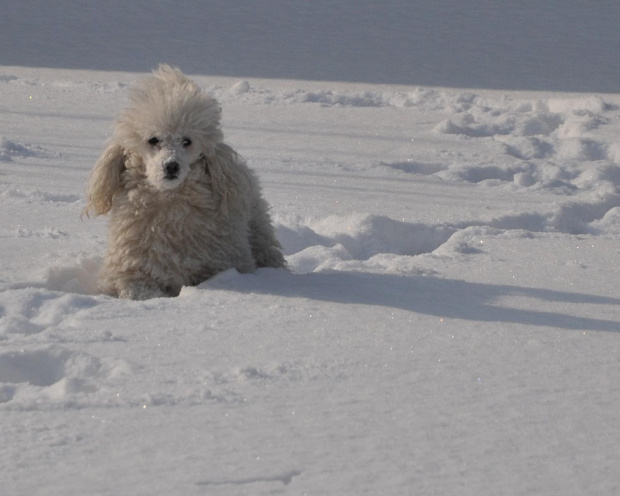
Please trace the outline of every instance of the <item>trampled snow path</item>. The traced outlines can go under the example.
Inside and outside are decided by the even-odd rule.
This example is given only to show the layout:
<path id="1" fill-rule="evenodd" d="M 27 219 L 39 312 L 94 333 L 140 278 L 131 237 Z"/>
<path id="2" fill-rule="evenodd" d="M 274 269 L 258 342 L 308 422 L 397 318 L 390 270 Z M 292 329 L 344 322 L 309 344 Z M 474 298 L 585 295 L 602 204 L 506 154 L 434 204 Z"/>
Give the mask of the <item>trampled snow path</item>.
<path id="1" fill-rule="evenodd" d="M 83 186 L 133 76 L 126 74 L 37 72 L 12 69 L 0 73 L 0 369 L 1 460 L 0 485 L 14 495 L 54 494 L 377 494 L 435 493 L 440 494 L 612 494 L 620 483 L 617 473 L 620 298 L 617 291 L 620 226 L 620 99 L 616 96 L 498 93 L 417 88 L 197 78 L 223 104 L 227 139 L 245 156 L 261 177 L 291 270 L 263 270 L 245 276 L 230 270 L 174 298 L 127 303 L 96 294 L 96 273 L 105 244 L 105 219 L 80 221 Z"/>

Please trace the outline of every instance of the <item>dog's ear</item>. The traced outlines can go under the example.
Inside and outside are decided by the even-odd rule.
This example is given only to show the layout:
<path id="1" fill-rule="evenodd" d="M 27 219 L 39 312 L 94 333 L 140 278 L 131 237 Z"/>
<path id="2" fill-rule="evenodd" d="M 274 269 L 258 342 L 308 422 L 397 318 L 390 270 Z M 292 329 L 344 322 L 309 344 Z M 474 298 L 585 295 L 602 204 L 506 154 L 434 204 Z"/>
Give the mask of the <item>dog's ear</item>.
<path id="1" fill-rule="evenodd" d="M 206 158 L 206 170 L 211 179 L 212 189 L 221 214 L 227 215 L 236 209 L 243 209 L 242 200 L 248 196 L 244 194 L 249 187 L 249 179 L 243 172 L 243 168 L 239 167 L 240 158 L 234 150 L 227 145 L 219 143 L 216 147 L 215 154 Z"/>
<path id="2" fill-rule="evenodd" d="M 125 169 L 125 158 L 123 148 L 117 144 L 110 144 L 103 153 L 96 163 L 90 175 L 86 192 L 87 204 L 82 213 L 88 216 L 91 211 L 96 215 L 101 215 L 106 213 L 111 209 L 114 193 L 118 190 L 121 185 L 121 177 L 122 173 Z"/>

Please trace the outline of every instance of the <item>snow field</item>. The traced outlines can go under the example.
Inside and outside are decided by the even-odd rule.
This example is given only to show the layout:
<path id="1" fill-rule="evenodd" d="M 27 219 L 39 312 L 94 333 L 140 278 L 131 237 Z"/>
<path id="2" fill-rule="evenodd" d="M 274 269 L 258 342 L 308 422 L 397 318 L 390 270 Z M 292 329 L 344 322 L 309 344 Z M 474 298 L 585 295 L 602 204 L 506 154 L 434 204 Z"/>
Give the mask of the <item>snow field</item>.
<path id="1" fill-rule="evenodd" d="M 196 78 L 224 106 L 224 134 L 260 175 L 290 270 L 227 271 L 196 287 L 184 288 L 178 298 L 136 302 L 120 301 L 96 294 L 96 274 L 105 245 L 105 219 L 80 219 L 83 186 L 134 75 L 40 71 L 0 70 L 0 251 L 0 434 L 8 455 L 0 462 L 0 485 L 17 494 L 42 494 L 50 486 L 60 494 L 215 494 L 405 494 L 409 493 L 514 494 L 612 494 L 616 486 L 619 303 L 617 291 L 620 225 L 619 102 L 618 96 L 527 94 L 324 83 Z"/>
<path id="2" fill-rule="evenodd" d="M 441 274 L 434 268 L 446 258 L 460 260 L 482 254 L 485 239 L 535 239 L 549 237 L 538 233 L 586 234 L 607 237 L 618 234 L 620 198 L 617 191 L 620 173 L 615 154 L 620 144 L 596 138 L 596 130 L 618 119 L 617 107 L 597 96 L 556 98 L 514 99 L 507 97 L 497 99 L 472 93 L 417 88 L 406 93 L 378 89 L 361 93 L 344 90 L 308 90 L 255 87 L 243 79 L 228 87 L 212 86 L 208 91 L 225 103 L 272 107 L 306 105 L 340 109 L 374 107 L 415 108 L 418 112 L 450 115 L 433 127 L 431 133 L 452 136 L 456 142 L 483 140 L 479 149 L 501 156 L 492 163 L 475 163 L 463 154 L 448 153 L 454 160 L 431 164 L 410 159 L 402 162 L 331 163 L 327 162 L 312 165 L 343 172 L 353 171 L 364 176 L 419 180 L 422 176 L 437 181 L 472 183 L 487 190 L 545 193 L 559 197 L 549 211 L 522 211 L 475 220 L 433 224 L 405 222 L 381 214 L 359 213 L 349 215 L 297 216 L 289 220 L 275 208 L 278 234 L 293 273 L 304 274 L 337 271 L 420 276 Z M 101 261 L 100 254 L 90 255 L 78 252 L 60 253 L 49 254 L 48 266 L 31 285 L 41 289 L 21 291 L 25 300 L 3 305 L 0 337 L 37 334 L 64 321 L 64 317 L 101 304 L 96 298 L 96 273 Z M 7 184 L 0 193 L 6 205 L 19 209 L 25 205 L 44 209 L 70 207 L 74 214 L 84 204 L 79 193 L 65 194 Z M 92 94 L 124 94 L 127 83 L 24 80 L 8 74 L 1 82 L 17 88 L 50 87 L 61 93 Z M 27 142 L 22 143 L 2 137 L 0 156 L 7 163 L 23 162 L 28 165 L 62 160 L 62 154 Z M 0 232 L 9 245 L 27 239 L 71 244 L 75 233 L 56 227 L 29 228 L 15 225 Z M 67 364 L 59 351 L 34 353 L 51 363 Z M 20 369 L 37 359 L 14 360 L 7 370 Z M 332 298 L 337 298 L 326 281 L 326 288 L 314 288 L 316 293 L 324 291 Z M 25 281 L 10 281 L 5 289 L 27 286 Z M 101 251 L 103 234 L 97 235 L 94 250 Z M 34 385 L 48 387 L 61 380 L 42 385 L 34 378 Z M 76 296 L 72 293 L 93 295 L 96 299 Z M 286 160 L 279 166 L 286 170 L 290 160 Z M 283 278 L 295 286 L 293 276 Z M 68 293 L 58 297 L 54 291 Z"/>

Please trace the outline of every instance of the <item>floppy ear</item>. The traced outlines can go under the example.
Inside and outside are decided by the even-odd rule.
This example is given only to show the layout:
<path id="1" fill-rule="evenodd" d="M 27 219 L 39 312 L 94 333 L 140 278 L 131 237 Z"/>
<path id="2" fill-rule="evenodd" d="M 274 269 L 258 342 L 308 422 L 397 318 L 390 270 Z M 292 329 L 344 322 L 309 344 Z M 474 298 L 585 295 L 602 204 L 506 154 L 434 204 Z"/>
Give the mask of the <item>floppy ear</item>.
<path id="1" fill-rule="evenodd" d="M 246 191 L 250 188 L 249 179 L 240 166 L 240 159 L 238 155 L 232 148 L 227 145 L 221 143 L 216 146 L 215 155 L 207 157 L 207 171 L 210 176 L 212 185 L 213 193 L 218 204 L 220 213 L 226 215 L 237 209 L 243 209 L 244 205 L 242 204 L 243 198 L 247 198 Z"/>
<path id="2" fill-rule="evenodd" d="M 94 211 L 95 215 L 101 215 L 107 213 L 111 208 L 113 195 L 119 188 L 121 184 L 121 177 L 122 173 L 125 169 L 125 159 L 123 148 L 117 144 L 110 144 L 97 161 L 90 175 L 89 181 L 86 192 L 87 204 L 82 213 L 88 216 L 91 211 Z"/>

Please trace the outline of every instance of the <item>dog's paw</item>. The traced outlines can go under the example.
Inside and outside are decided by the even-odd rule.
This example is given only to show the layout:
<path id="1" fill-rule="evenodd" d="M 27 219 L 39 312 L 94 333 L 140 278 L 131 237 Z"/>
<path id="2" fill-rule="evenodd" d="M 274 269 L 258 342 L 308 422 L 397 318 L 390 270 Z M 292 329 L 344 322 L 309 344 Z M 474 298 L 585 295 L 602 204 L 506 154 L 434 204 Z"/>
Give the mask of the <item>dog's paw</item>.
<path id="1" fill-rule="evenodd" d="M 258 251 L 260 250 L 254 250 L 253 254 L 255 258 L 256 267 L 261 268 L 279 268 L 286 267 L 286 262 L 282 253 L 279 248 L 273 247 L 269 247 Z"/>
<path id="2" fill-rule="evenodd" d="M 155 298 L 167 297 L 171 296 L 155 285 L 151 285 L 143 282 L 139 283 L 128 284 L 119 289 L 118 294 L 118 298 L 122 299 L 141 300 L 145 300 Z"/>

